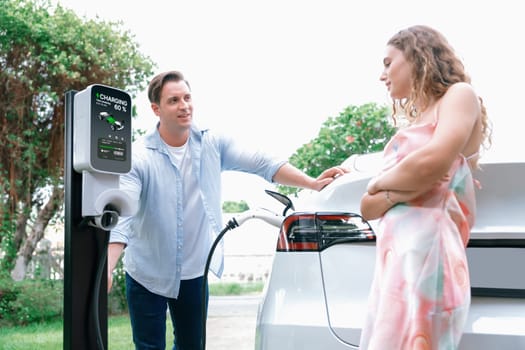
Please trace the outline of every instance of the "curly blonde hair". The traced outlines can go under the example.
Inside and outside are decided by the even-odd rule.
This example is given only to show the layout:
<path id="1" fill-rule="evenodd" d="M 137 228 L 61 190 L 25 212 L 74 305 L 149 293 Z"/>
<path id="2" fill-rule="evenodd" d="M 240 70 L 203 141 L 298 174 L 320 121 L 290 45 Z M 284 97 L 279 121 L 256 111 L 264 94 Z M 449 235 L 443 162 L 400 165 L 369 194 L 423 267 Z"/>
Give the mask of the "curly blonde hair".
<path id="1" fill-rule="evenodd" d="M 412 89 L 409 96 L 402 100 L 393 100 L 393 116 L 404 115 L 410 123 L 416 119 L 421 111 L 427 108 L 432 101 L 441 98 L 452 85 L 459 82 L 471 83 L 470 77 L 465 71 L 464 65 L 444 36 L 435 29 L 422 25 L 416 25 L 400 31 L 393 36 L 387 43 L 403 52 L 405 59 L 412 64 Z M 483 146 L 488 147 L 491 142 L 491 128 L 487 113 L 482 100 L 479 96 L 482 118 Z M 416 100 L 420 109 L 418 111 L 415 106 Z"/>

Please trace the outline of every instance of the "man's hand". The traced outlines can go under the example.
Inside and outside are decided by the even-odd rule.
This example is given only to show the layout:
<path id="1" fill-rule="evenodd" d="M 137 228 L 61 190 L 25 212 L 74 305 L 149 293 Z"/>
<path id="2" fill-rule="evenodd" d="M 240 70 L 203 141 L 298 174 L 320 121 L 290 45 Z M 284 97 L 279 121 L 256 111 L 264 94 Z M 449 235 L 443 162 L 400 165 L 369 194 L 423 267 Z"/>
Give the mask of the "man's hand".
<path id="1" fill-rule="evenodd" d="M 337 178 L 349 172 L 349 170 L 345 168 L 340 166 L 337 166 L 324 170 L 315 180 L 314 190 L 319 191 L 321 190 L 332 182 Z"/>
<path id="2" fill-rule="evenodd" d="M 109 293 L 111 290 L 113 279 L 113 271 L 119 259 L 121 254 L 125 247 L 125 244 L 121 243 L 111 243 L 108 245 L 107 274 L 107 292 Z"/>

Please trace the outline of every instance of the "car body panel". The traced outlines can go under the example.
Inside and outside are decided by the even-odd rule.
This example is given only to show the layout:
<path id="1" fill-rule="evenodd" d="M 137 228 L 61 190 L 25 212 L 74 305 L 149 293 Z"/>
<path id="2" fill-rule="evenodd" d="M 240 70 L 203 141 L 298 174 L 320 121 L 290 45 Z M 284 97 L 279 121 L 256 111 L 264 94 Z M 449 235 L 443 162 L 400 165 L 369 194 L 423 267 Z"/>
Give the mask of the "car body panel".
<path id="1" fill-rule="evenodd" d="M 323 285 L 325 293 L 327 311 L 329 316 L 330 327 L 335 334 L 346 343 L 357 346 L 359 343 L 360 331 L 365 321 L 368 292 L 372 281 L 375 256 L 375 244 L 356 243 L 352 244 L 336 245 L 320 253 L 323 276 Z"/>
<path id="2" fill-rule="evenodd" d="M 319 252 L 276 252 L 271 272 L 258 313 L 256 336 L 256 349 L 356 349 L 359 342 L 359 337 L 367 312 L 366 302 L 373 275 L 375 256 L 375 243 L 356 242 L 335 245 Z M 525 187 L 521 182 L 525 177 L 525 163 L 484 163 L 474 175 L 480 182 L 482 187 L 477 192 L 477 216 L 467 251 L 472 289 L 472 301 L 460 346 L 460 350 L 511 349 L 525 349 L 525 231 Z M 320 192 L 303 191 L 294 203 L 296 210 L 302 212 L 336 211 L 359 213 L 360 199 L 370 178 L 379 171 L 381 164 L 380 154 L 349 157 L 344 165 L 353 169 L 350 173 L 340 177 Z M 378 221 L 369 222 L 375 230 Z"/>
<path id="3" fill-rule="evenodd" d="M 283 252 L 276 252 L 269 278 L 274 286 L 281 285 L 287 287 L 268 289 L 268 284 L 266 285 L 258 311 L 255 349 L 293 349 L 310 350 L 326 348 L 331 349 L 349 349 L 348 345 L 341 341 L 332 331 L 329 325 L 323 286 L 320 282 L 323 278 L 321 274 L 319 254 L 315 252 L 303 252 L 291 255 Z M 278 268 L 286 265 L 288 269 Z"/>

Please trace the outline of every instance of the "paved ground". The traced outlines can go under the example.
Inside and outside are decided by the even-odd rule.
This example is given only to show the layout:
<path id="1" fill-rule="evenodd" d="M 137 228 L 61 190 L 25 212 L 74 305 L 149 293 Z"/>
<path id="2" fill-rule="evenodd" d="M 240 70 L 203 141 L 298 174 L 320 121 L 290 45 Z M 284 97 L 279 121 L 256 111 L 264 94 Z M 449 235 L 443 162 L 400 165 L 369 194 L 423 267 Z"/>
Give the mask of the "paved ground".
<path id="1" fill-rule="evenodd" d="M 227 282 L 266 281 L 271 265 L 275 248 L 278 230 L 259 220 L 252 220 L 227 234 L 224 239 L 225 249 L 225 269 L 221 281 Z M 207 335 L 206 350 L 254 350 L 255 329 L 258 305 L 262 295 L 252 296 L 230 296 L 224 297 L 210 296 L 207 326 Z M 214 277 L 210 272 L 209 278 L 213 281 Z"/>
<path id="2" fill-rule="evenodd" d="M 260 299 L 260 295 L 254 296 L 244 296 L 210 297 L 207 327 L 207 338 L 206 349 L 209 350 L 254 350 L 255 329 L 257 310 Z"/>

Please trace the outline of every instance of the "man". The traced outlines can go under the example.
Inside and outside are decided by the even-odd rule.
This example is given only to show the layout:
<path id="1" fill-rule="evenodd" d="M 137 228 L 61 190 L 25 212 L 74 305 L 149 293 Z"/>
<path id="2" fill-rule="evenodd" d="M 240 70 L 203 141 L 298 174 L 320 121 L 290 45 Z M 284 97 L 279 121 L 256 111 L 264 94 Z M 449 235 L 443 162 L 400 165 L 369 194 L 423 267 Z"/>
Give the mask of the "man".
<path id="1" fill-rule="evenodd" d="M 257 174 L 267 180 L 287 185 L 319 190 L 345 172 L 342 168 L 335 167 L 326 170 L 315 180 L 284 161 L 277 161 L 263 153 L 246 151 L 229 138 L 212 134 L 209 130 L 201 129 L 194 125 L 192 116 L 193 108 L 189 84 L 180 72 L 170 71 L 155 76 L 149 84 L 148 95 L 153 112 L 160 118 L 157 128 L 134 145 L 132 168 L 129 174 L 121 176 L 121 188 L 139 203 L 139 210 L 134 216 L 121 219 L 119 223 L 111 232 L 108 250 L 108 288 L 111 288 L 113 270 L 125 247 L 126 290 L 134 342 L 137 349 L 165 349 L 166 308 L 168 304 L 174 329 L 175 343 L 173 349 L 182 350 L 202 349 L 202 294 L 204 269 L 210 248 L 216 236 L 222 229 L 221 196 L 221 171 L 234 170 Z M 209 269 L 219 277 L 222 272 L 223 262 L 222 251 L 218 251 Z"/>

